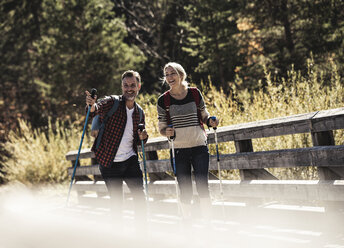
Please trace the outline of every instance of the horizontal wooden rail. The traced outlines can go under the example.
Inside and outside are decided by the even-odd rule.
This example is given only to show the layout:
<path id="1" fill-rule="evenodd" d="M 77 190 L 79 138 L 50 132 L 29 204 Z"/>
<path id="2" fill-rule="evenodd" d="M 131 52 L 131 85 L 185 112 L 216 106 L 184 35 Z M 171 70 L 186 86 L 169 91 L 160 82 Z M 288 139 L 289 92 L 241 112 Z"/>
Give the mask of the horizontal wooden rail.
<path id="1" fill-rule="evenodd" d="M 218 142 L 238 141 L 256 138 L 261 138 L 284 135 L 302 133 L 320 132 L 340 129 L 344 129 L 344 108 L 340 108 L 336 109 L 328 110 L 290 116 L 241 124 L 219 127 L 217 130 Z M 157 137 L 155 138 L 150 138 L 145 146 L 145 151 L 147 152 L 165 149 L 169 149 L 168 140 L 164 137 Z M 83 149 L 79 158 L 89 158 L 94 157 L 90 149 Z M 77 151 L 71 151 L 66 154 L 67 160 L 76 160 Z M 213 131 L 207 131 L 208 137 L 208 143 L 211 144 L 215 143 Z"/>
<path id="2" fill-rule="evenodd" d="M 217 133 L 219 142 L 234 141 L 244 140 L 258 138 L 264 138 L 268 137 L 302 133 L 320 132 L 340 129 L 344 129 L 344 108 L 339 108 L 337 109 L 327 110 L 309 113 L 277 118 L 253 122 L 234 125 L 223 127 L 219 127 Z M 209 143 L 214 143 L 214 137 L 211 132 L 209 139 Z"/>
<path id="3" fill-rule="evenodd" d="M 324 166 L 328 167 L 333 166 L 344 168 L 344 146 L 337 146 L 331 147 L 326 146 L 322 147 L 316 147 L 293 149 L 280 150 L 257 152 L 252 152 L 220 155 L 221 169 L 253 169 L 287 167 L 310 166 L 317 166 L 321 167 Z M 146 162 L 148 171 L 149 172 L 160 172 L 168 170 L 169 172 L 171 169 L 170 160 L 150 160 Z M 210 156 L 210 170 L 217 170 L 216 156 Z"/>
<path id="4" fill-rule="evenodd" d="M 322 146 L 306 148 L 290 149 L 269 151 L 255 152 L 228 154 L 220 155 L 221 169 L 229 170 L 232 169 L 255 169 L 268 168 L 291 167 L 313 166 L 324 167 L 337 167 L 344 168 L 344 145 L 339 146 Z M 164 160 L 146 160 L 147 172 L 151 173 L 154 172 L 159 172 L 172 171 L 169 158 Z M 91 166 L 82 166 L 77 168 L 76 175 L 91 174 L 100 175 L 99 172 L 98 165 Z M 210 170 L 217 170 L 216 160 L 216 156 L 210 156 Z M 87 150 L 87 156 L 85 152 L 83 158 L 93 158 L 93 153 Z"/>

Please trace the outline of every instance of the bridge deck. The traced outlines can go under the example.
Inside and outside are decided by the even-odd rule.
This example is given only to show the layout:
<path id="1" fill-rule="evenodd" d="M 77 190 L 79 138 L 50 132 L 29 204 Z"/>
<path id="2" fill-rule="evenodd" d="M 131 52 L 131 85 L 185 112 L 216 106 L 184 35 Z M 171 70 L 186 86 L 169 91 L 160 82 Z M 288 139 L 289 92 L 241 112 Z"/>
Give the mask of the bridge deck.
<path id="1" fill-rule="evenodd" d="M 68 207 L 46 208 L 47 205 L 35 203 L 28 208 L 23 208 L 19 211 L 10 211 L 4 207 L 0 216 L 1 246 L 17 248 L 22 247 L 32 247 L 41 248 L 49 246 L 53 248 L 64 247 L 114 247 L 177 247 L 197 248 L 202 247 L 230 247 L 249 248 L 253 247 L 276 248 L 299 248 L 344 247 L 344 213 L 326 211 L 321 207 L 285 204 L 273 202 L 253 207 L 240 201 L 213 202 L 212 207 L 213 217 L 207 225 L 199 218 L 196 208 L 193 215 L 194 219 L 187 227 L 181 220 L 179 216 L 175 199 L 149 201 L 149 220 L 146 226 L 136 226 L 133 220 L 133 201 L 129 198 L 125 201 L 124 218 L 120 225 L 111 218 L 110 209 L 103 204 L 72 204 Z M 16 196 L 16 200 L 21 198 Z M 98 203 L 101 199 L 97 198 Z"/>
<path id="2" fill-rule="evenodd" d="M 211 248 L 233 247 L 246 248 L 256 247 L 273 248 L 297 248 L 344 247 L 344 211 L 329 211 L 320 206 L 309 206 L 294 202 L 293 204 L 273 201 L 258 205 L 251 205 L 243 199 L 229 199 L 224 202 L 220 201 L 213 201 L 212 208 L 212 217 L 207 225 L 201 219 L 196 206 L 193 210 L 193 220 L 187 227 L 181 220 L 178 214 L 177 202 L 175 198 L 150 200 L 148 204 L 148 222 L 146 226 L 136 226 L 133 220 L 133 202 L 129 195 L 126 199 L 123 214 L 124 218 L 121 225 L 112 219 L 109 207 L 105 203 L 109 201 L 107 196 L 100 198 L 89 195 L 87 204 L 82 202 L 75 203 L 77 197 L 74 191 L 71 197 L 71 204 L 67 207 L 60 205 L 65 202 L 67 192 L 51 197 L 53 191 L 49 189 L 49 197 L 43 198 L 41 193 L 5 192 L 0 195 L 0 229 L 1 237 L 0 246 L 13 248 L 30 247 L 42 248 L 47 246 L 52 248 L 69 247 L 81 247 L 85 248 L 102 247 L 166 247 Z"/>

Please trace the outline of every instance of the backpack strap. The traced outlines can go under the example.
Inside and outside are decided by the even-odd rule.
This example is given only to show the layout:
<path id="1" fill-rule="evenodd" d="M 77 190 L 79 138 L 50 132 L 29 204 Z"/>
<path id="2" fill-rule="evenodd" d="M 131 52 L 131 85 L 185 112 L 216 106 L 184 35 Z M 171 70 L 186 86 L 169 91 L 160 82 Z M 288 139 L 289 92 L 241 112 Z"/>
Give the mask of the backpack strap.
<path id="1" fill-rule="evenodd" d="M 170 111 L 169 113 L 170 109 L 171 102 L 170 95 L 170 91 L 166 91 L 163 95 L 163 98 L 166 112 L 167 124 L 169 125 L 173 124 L 172 123 L 170 115 Z"/>
<path id="2" fill-rule="evenodd" d="M 203 130 L 204 130 L 203 122 L 201 116 L 201 112 L 199 107 L 200 103 L 200 96 L 197 88 L 193 87 L 190 87 L 191 92 L 195 103 L 196 104 L 198 120 L 200 125 Z"/>
<path id="3" fill-rule="evenodd" d="M 137 103 L 136 103 L 139 114 L 139 123 L 142 123 L 143 119 L 143 110 L 141 106 Z"/>
<path id="4" fill-rule="evenodd" d="M 115 113 L 118 108 L 120 101 L 120 97 L 115 95 L 109 97 L 114 100 L 114 103 L 112 107 L 107 113 L 100 126 L 99 133 L 96 140 L 96 148 L 97 150 L 99 146 L 105 129 L 105 126 L 109 118 Z"/>
<path id="5" fill-rule="evenodd" d="M 98 131 L 100 128 L 101 122 L 100 124 L 99 115 L 95 115 L 92 120 L 91 131 Z"/>

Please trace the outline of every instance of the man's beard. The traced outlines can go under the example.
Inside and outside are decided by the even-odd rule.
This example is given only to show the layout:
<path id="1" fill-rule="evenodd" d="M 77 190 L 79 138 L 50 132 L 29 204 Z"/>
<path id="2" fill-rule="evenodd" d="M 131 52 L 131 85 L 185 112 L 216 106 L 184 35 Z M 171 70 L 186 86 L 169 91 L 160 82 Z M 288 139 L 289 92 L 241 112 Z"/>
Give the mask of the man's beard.
<path id="1" fill-rule="evenodd" d="M 137 95 L 138 94 L 134 95 L 130 95 L 132 96 L 125 95 L 126 100 L 133 101 L 134 101 Z"/>
<path id="2" fill-rule="evenodd" d="M 126 97 L 127 100 L 133 101 L 135 98 L 135 96 L 130 96 L 132 97 Z"/>

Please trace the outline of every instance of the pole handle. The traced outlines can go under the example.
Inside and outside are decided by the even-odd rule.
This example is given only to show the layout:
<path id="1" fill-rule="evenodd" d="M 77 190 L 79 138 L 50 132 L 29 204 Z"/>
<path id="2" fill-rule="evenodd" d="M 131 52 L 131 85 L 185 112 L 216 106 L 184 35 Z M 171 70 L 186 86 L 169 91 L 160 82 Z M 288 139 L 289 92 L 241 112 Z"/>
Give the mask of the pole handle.
<path id="1" fill-rule="evenodd" d="M 175 139 L 175 135 L 169 137 L 170 140 L 174 140 Z M 169 125 L 168 126 L 168 127 L 173 128 L 173 125 L 171 124 Z"/>
<path id="2" fill-rule="evenodd" d="M 91 96 L 94 100 L 95 94 L 96 96 L 97 90 L 94 88 L 92 88 L 91 91 Z M 91 106 L 91 105 L 90 104 L 90 106 Z"/>
<path id="3" fill-rule="evenodd" d="M 92 88 L 91 91 L 91 97 L 94 98 L 96 93 L 97 93 L 97 90 L 94 88 Z"/>
<path id="4" fill-rule="evenodd" d="M 211 116 L 210 118 L 214 121 L 216 121 L 217 117 L 216 119 L 216 116 Z M 218 129 L 216 128 L 218 127 L 213 127 L 214 130 Z"/>
<path id="5" fill-rule="evenodd" d="M 139 125 L 138 123 L 138 129 L 142 132 L 145 128 L 144 124 L 140 123 Z"/>

